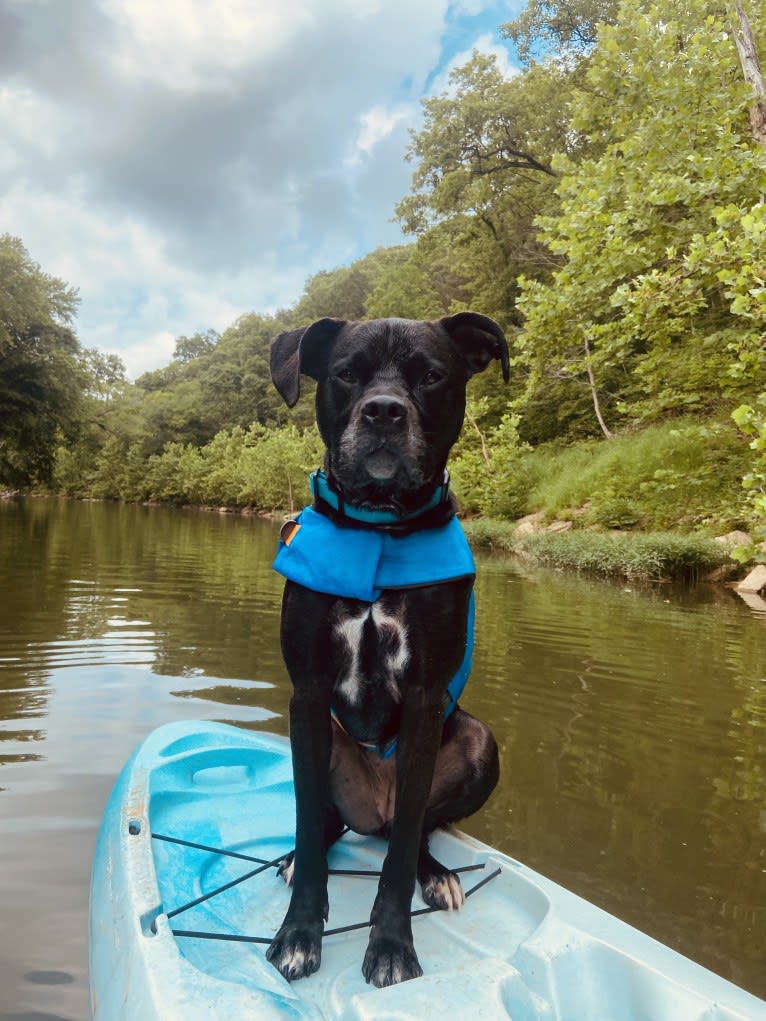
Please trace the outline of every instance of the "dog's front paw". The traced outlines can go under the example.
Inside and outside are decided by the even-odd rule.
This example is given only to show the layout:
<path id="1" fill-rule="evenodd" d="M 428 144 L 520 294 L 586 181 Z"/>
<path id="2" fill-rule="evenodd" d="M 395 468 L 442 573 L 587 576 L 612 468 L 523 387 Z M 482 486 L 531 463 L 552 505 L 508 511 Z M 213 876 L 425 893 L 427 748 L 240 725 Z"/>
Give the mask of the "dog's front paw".
<path id="1" fill-rule="evenodd" d="M 423 972 L 411 941 L 388 936 L 380 936 L 373 932 L 370 938 L 362 967 L 362 971 L 366 981 L 379 988 L 388 986 L 422 976 Z"/>
<path id="2" fill-rule="evenodd" d="M 424 902 L 431 907 L 442 910 L 458 910 L 465 904 L 465 895 L 458 875 L 444 868 L 443 871 L 433 872 L 421 878 L 421 891 Z"/>
<path id="3" fill-rule="evenodd" d="M 311 975 L 319 969 L 321 962 L 322 926 L 296 925 L 285 923 L 278 932 L 266 952 L 266 957 L 289 982 Z"/>

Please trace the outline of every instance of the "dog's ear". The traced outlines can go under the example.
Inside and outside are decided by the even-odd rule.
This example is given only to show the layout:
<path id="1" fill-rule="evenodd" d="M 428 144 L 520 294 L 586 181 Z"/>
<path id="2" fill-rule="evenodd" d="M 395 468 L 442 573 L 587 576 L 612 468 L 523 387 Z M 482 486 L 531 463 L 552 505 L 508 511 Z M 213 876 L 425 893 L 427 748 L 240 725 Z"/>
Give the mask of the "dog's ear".
<path id="1" fill-rule="evenodd" d="M 272 342 L 270 349 L 270 368 L 272 380 L 277 390 L 289 407 L 293 407 L 297 402 L 300 390 L 299 344 L 302 337 L 306 331 L 306 327 L 295 330 L 286 331 L 278 335 Z"/>
<path id="2" fill-rule="evenodd" d="M 304 374 L 313 378 L 318 379 L 326 362 L 331 343 L 345 324 L 345 320 L 322 318 L 310 326 L 282 333 L 273 340 L 270 350 L 270 368 L 273 384 L 290 408 L 297 403 L 300 393 L 300 375 Z"/>
<path id="3" fill-rule="evenodd" d="M 438 323 L 443 327 L 460 350 L 468 364 L 472 375 L 484 370 L 493 359 L 500 360 L 502 369 L 503 379 L 507 384 L 510 376 L 509 351 L 505 336 L 499 325 L 489 317 L 478 313 L 468 311 L 441 318 Z"/>

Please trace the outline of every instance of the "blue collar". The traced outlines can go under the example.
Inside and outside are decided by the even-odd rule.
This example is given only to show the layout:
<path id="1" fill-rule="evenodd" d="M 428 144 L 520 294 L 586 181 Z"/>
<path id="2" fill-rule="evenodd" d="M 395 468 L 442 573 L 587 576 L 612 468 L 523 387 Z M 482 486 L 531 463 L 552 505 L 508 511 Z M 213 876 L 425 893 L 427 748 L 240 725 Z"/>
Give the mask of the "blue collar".
<path id="1" fill-rule="evenodd" d="M 423 505 L 414 511 L 402 514 L 392 510 L 379 510 L 367 509 L 347 503 L 333 487 L 322 470 L 318 470 L 310 474 L 310 489 L 314 499 L 321 499 L 335 511 L 352 520 L 369 525 L 385 525 L 402 523 L 419 517 L 450 499 L 449 482 L 449 474 L 445 469 L 443 480 L 436 488 L 430 499 Z"/>

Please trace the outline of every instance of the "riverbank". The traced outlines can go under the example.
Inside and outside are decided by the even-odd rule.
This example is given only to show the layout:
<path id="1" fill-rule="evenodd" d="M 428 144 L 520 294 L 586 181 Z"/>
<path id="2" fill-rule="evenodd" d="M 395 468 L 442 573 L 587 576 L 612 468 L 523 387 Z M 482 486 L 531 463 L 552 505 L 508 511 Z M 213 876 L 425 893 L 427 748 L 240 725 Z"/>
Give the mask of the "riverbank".
<path id="1" fill-rule="evenodd" d="M 489 486 L 477 476 L 463 480 L 459 463 L 454 474 L 461 505 L 466 511 L 466 529 L 474 546 L 505 551 L 540 565 L 627 579 L 728 581 L 743 578 L 749 570 L 743 564 L 758 558 L 759 529 L 742 483 L 749 466 L 750 447 L 729 417 L 718 420 L 678 419 L 620 435 L 607 442 L 588 439 L 561 446 L 555 443 L 517 450 L 516 460 L 503 483 Z M 515 508 L 514 521 L 492 511 L 497 495 L 505 493 Z"/>
<path id="2" fill-rule="evenodd" d="M 474 547 L 511 553 L 535 564 L 610 577 L 620 577 L 630 580 L 728 581 L 745 575 L 745 570 L 731 559 L 732 543 L 699 535 L 667 532 L 587 531 L 561 527 L 568 523 L 554 522 L 551 530 L 536 531 L 523 526 L 528 523 L 510 522 L 476 518 L 465 521 L 464 526 L 470 542 Z"/>

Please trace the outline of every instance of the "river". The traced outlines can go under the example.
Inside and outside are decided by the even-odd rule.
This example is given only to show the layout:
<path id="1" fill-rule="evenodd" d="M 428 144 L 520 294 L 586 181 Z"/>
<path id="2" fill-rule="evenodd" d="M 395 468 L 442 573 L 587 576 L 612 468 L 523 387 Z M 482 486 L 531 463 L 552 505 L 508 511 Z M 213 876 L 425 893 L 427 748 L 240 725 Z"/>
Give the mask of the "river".
<path id="1" fill-rule="evenodd" d="M 724 587 L 615 584 L 529 568 L 502 556 L 478 555 L 477 624 L 474 675 L 461 703 L 492 726 L 501 749 L 502 778 L 492 800 L 464 828 L 762 997 L 766 997 L 766 619 Z M 149 730 L 172 719 L 214 719 L 285 734 L 289 685 L 277 645 L 281 580 L 269 569 L 278 525 L 260 519 L 184 510 L 37 499 L 0 503 L 0 1021 L 80 1021 L 87 1017 L 87 912 L 90 860 L 101 812 L 116 774 L 136 744 Z"/>

